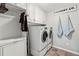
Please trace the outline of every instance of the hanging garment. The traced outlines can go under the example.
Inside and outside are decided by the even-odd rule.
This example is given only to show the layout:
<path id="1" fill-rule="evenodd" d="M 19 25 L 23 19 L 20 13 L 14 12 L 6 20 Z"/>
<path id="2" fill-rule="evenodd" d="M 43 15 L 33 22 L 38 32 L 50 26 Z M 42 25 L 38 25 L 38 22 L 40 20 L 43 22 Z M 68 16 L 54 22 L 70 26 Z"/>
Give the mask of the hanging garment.
<path id="1" fill-rule="evenodd" d="M 8 8 L 6 8 L 6 4 L 4 3 L 0 3 L 0 13 L 4 13 L 8 11 Z"/>
<path id="2" fill-rule="evenodd" d="M 25 17 L 24 19 L 25 15 L 25 12 L 23 12 L 22 14 L 21 12 L 20 19 L 19 23 L 21 23 L 21 30 L 24 31 L 24 21 Z"/>
<path id="3" fill-rule="evenodd" d="M 19 23 L 23 24 L 25 13 L 26 12 L 22 12 L 20 16 L 20 20 Z"/>
<path id="4" fill-rule="evenodd" d="M 28 31 L 27 19 L 27 16 L 25 14 L 25 18 L 23 24 L 23 31 Z"/>
<path id="5" fill-rule="evenodd" d="M 24 31 L 28 31 L 27 20 L 27 15 L 26 17 L 25 12 L 24 12 L 22 13 L 21 13 L 20 17 L 20 21 L 19 21 L 21 24 L 21 30 Z"/>
<path id="6" fill-rule="evenodd" d="M 66 25 L 65 28 L 64 32 L 65 36 L 70 36 L 73 31 L 74 33 L 74 29 L 69 15 L 67 15 L 67 18 L 65 24 Z"/>
<path id="7" fill-rule="evenodd" d="M 63 31 L 61 22 L 60 15 L 59 18 L 58 28 L 57 31 L 58 29 L 57 33 L 58 37 L 62 37 L 63 33 Z"/>

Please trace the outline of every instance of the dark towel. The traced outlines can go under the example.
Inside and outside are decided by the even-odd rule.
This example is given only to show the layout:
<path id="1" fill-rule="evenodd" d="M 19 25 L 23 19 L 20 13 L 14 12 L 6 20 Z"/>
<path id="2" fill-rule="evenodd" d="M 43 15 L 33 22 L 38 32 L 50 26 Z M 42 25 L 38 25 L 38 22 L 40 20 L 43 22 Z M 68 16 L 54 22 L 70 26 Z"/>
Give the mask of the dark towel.
<path id="1" fill-rule="evenodd" d="M 22 13 L 21 13 L 20 17 L 20 21 L 19 21 L 21 24 L 21 30 L 24 31 L 28 31 L 27 20 L 27 15 L 26 17 L 25 12 L 24 12 Z"/>
<path id="2" fill-rule="evenodd" d="M 27 19 L 27 17 L 26 15 L 23 23 L 23 29 L 21 30 L 25 31 L 28 31 Z"/>
<path id="3" fill-rule="evenodd" d="M 20 21 L 18 21 L 22 24 L 23 24 L 25 12 L 21 13 L 20 17 Z"/>

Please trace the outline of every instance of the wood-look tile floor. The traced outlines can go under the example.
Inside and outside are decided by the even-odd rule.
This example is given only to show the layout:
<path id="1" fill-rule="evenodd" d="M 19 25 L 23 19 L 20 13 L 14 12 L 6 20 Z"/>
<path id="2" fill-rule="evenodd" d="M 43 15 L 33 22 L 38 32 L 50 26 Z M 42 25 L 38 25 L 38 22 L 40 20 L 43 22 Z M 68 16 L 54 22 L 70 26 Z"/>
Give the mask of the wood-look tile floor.
<path id="1" fill-rule="evenodd" d="M 63 50 L 55 48 L 51 48 L 47 53 L 46 56 L 79 56 L 79 55 L 73 54 L 69 52 L 67 52 Z"/>

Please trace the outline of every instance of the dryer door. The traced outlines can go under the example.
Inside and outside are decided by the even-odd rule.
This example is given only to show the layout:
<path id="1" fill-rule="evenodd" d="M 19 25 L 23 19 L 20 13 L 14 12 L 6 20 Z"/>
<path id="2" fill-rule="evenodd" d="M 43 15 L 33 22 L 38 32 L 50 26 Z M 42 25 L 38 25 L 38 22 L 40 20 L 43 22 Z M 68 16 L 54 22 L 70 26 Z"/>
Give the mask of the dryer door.
<path id="1" fill-rule="evenodd" d="M 52 34 L 52 30 L 50 30 L 49 34 L 49 38 L 52 39 L 53 35 Z"/>
<path id="2" fill-rule="evenodd" d="M 53 39 L 53 36 L 52 27 L 50 27 L 49 34 L 49 39 Z"/>
<path id="3" fill-rule="evenodd" d="M 47 31 L 44 31 L 42 35 L 42 41 L 43 43 L 47 41 L 46 40 L 48 36 L 48 35 Z"/>

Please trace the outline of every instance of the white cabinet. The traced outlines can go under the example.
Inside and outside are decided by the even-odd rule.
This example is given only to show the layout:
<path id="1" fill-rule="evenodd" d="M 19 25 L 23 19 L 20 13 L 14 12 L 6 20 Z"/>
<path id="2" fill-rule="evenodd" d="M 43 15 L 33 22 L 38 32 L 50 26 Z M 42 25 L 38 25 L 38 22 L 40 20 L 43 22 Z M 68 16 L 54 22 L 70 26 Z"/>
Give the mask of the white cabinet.
<path id="1" fill-rule="evenodd" d="M 37 5 L 33 4 L 27 4 L 27 10 L 26 11 L 27 15 L 30 15 L 27 17 L 29 22 L 38 23 L 44 23 L 44 20 L 46 20 L 46 15 L 44 11 Z"/>
<path id="2" fill-rule="evenodd" d="M 2 47 L 0 47 L 0 56 L 2 56 Z"/>
<path id="3" fill-rule="evenodd" d="M 36 23 L 44 23 L 44 20 L 46 20 L 46 14 L 45 13 L 41 8 L 37 7 L 36 6 L 35 15 L 35 19 Z"/>
<path id="4" fill-rule="evenodd" d="M 27 11 L 26 9 L 27 15 L 30 15 L 26 18 L 28 18 L 28 22 L 34 22 L 35 18 L 35 5 L 33 4 L 27 4 Z"/>
<path id="5" fill-rule="evenodd" d="M 26 3 L 10 3 L 13 5 L 19 7 L 23 9 L 26 9 Z"/>
<path id="6" fill-rule="evenodd" d="M 26 3 L 16 3 L 16 5 L 22 8 L 26 9 Z"/>
<path id="7" fill-rule="evenodd" d="M 0 57 L 1 55 L 1 46 L 0 48 Z"/>
<path id="8" fill-rule="evenodd" d="M 27 56 L 27 52 L 26 39 L 24 38 L 23 40 L 10 42 L 7 44 L 1 46 L 0 49 L 0 56 Z M 7 40 L 6 42 L 8 42 Z"/>
<path id="9" fill-rule="evenodd" d="M 26 49 L 26 45 L 24 39 L 23 41 L 15 42 L 5 46 L 3 46 L 3 54 L 1 55 L 6 56 L 23 56 L 27 55 L 26 52 L 27 54 Z"/>

